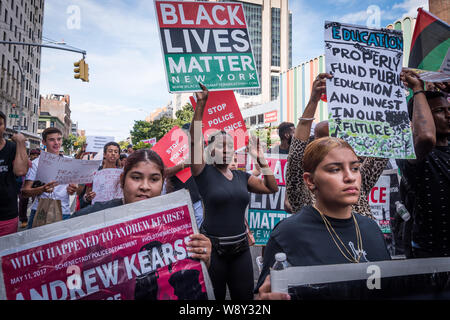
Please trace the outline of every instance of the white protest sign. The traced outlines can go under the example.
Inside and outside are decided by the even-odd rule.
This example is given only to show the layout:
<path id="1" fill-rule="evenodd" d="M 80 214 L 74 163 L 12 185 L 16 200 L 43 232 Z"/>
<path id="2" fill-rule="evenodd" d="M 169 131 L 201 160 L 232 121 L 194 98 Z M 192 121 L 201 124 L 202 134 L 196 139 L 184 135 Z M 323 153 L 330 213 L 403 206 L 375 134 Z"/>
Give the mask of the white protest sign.
<path id="1" fill-rule="evenodd" d="M 98 202 L 102 202 L 111 200 L 115 199 L 119 199 L 123 197 L 123 193 L 120 184 L 120 176 L 124 169 L 107 168 L 109 169 L 103 169 L 94 173 L 93 182 L 93 187 L 92 191 L 96 194 L 95 198 L 92 200 L 92 204 Z"/>
<path id="2" fill-rule="evenodd" d="M 86 148 L 86 152 L 99 152 L 104 149 L 103 148 L 106 143 L 111 142 L 115 142 L 114 137 L 110 136 L 87 136 L 86 139 L 86 144 L 87 144 Z"/>
<path id="3" fill-rule="evenodd" d="M 36 180 L 38 180 L 44 183 L 48 183 L 54 181 L 58 182 L 60 184 L 84 184 L 92 182 L 94 172 L 97 171 L 102 161 L 85 160 L 81 160 L 64 157 L 46 152 L 42 152 L 39 158 Z"/>
<path id="4" fill-rule="evenodd" d="M 326 21 L 325 26 L 325 38 L 326 72 L 333 75 L 332 79 L 327 80 L 327 91 L 330 135 L 346 140 L 354 149 L 359 156 L 365 156 L 401 159 L 415 159 L 412 135 L 408 115 L 404 89 L 399 76 L 402 70 L 403 44 L 403 37 L 401 31 L 386 29 L 377 29 Z"/>

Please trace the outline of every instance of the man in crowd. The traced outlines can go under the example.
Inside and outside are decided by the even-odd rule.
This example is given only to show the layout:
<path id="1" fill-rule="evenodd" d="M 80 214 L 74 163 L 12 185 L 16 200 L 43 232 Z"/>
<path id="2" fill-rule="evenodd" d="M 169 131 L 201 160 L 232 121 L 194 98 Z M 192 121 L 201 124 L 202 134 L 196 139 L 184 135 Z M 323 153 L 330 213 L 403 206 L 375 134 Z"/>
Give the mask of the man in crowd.
<path id="1" fill-rule="evenodd" d="M 409 235 L 411 239 L 412 258 L 420 258 L 450 256 L 450 150 L 448 138 L 450 134 L 450 104 L 447 98 L 449 93 L 444 91 L 425 91 L 423 83 L 417 74 L 412 71 L 404 69 L 400 77 L 405 85 L 414 92 L 408 104 L 408 110 L 412 126 L 414 145 L 416 160 L 396 160 L 402 174 L 402 179 L 406 186 L 403 196 L 407 193 L 407 206 L 412 217 L 412 229 Z"/>
<path id="2" fill-rule="evenodd" d="M 295 129 L 295 127 L 294 123 L 286 122 L 284 122 L 279 125 L 278 129 L 278 133 L 281 141 L 280 145 L 275 146 L 268 150 L 268 153 L 273 154 L 283 154 L 287 155 L 289 153 L 289 149 Z"/>
<path id="3" fill-rule="evenodd" d="M 132 154 L 134 151 L 132 143 L 131 145 L 130 143 L 127 147 L 127 154 L 128 156 Z"/>
<path id="4" fill-rule="evenodd" d="M 6 117 L 4 113 L 0 111 L 0 236 L 2 236 L 17 232 L 18 226 L 18 218 L 17 191 L 16 176 L 19 177 L 23 176 L 27 173 L 28 167 L 28 158 L 25 145 L 26 139 L 22 134 L 14 134 L 12 137 L 12 142 L 5 139 L 3 136 L 6 129 Z"/>
<path id="5" fill-rule="evenodd" d="M 23 197 L 34 197 L 38 198 L 34 202 L 31 209 L 30 217 L 28 221 L 28 229 L 32 227 L 34 218 L 38 205 L 39 199 L 44 198 L 49 198 L 61 201 L 63 220 L 70 217 L 70 209 L 69 196 L 75 193 L 78 186 L 72 184 L 58 185 L 58 183 L 53 181 L 46 184 L 41 184 L 41 186 L 33 188 L 33 183 L 35 182 L 38 169 L 39 157 L 32 162 L 32 166 L 29 170 L 25 178 L 25 183 L 22 190 Z M 48 152 L 58 156 L 62 142 L 62 134 L 60 130 L 53 127 L 45 129 L 42 133 L 42 142 L 46 147 Z"/>

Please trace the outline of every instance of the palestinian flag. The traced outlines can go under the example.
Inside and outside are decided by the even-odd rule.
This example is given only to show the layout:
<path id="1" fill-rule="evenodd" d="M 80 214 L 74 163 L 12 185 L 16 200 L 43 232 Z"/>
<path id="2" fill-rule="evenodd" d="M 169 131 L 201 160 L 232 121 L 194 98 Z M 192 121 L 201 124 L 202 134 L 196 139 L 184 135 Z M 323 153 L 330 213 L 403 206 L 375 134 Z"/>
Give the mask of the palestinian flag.
<path id="1" fill-rule="evenodd" d="M 419 69 L 431 71 L 438 71 L 440 68 L 450 46 L 450 26 L 446 23 L 423 9 L 419 8 L 411 45 L 409 60 L 409 67 Z"/>

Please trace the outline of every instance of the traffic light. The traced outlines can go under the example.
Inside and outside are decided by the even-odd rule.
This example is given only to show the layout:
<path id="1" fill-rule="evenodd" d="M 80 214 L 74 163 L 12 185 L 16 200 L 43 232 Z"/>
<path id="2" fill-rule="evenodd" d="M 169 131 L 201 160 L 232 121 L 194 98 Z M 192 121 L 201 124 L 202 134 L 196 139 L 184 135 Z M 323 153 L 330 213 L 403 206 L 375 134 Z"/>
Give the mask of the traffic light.
<path id="1" fill-rule="evenodd" d="M 83 58 L 80 60 L 74 63 L 74 65 L 76 68 L 74 70 L 75 73 L 74 78 L 76 79 L 80 79 L 85 82 L 89 82 L 88 65 Z"/>

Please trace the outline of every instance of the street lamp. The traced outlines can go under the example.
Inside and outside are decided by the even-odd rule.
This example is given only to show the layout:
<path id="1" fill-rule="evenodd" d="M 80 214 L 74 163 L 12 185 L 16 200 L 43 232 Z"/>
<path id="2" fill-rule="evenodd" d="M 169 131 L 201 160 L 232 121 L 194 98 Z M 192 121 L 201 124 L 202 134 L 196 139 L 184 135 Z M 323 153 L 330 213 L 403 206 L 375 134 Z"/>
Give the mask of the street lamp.
<path id="1" fill-rule="evenodd" d="M 21 131 L 22 116 L 23 112 L 23 107 L 25 92 L 25 77 L 22 69 L 20 65 L 19 59 L 15 59 L 13 60 L 17 63 L 21 76 L 21 92 L 19 112 L 19 118 L 18 133 L 22 132 Z"/>

